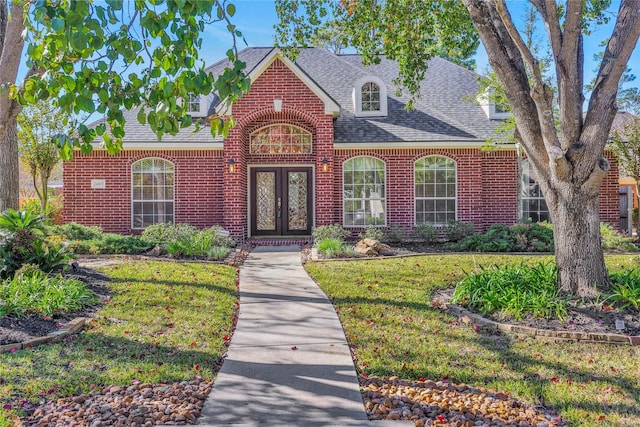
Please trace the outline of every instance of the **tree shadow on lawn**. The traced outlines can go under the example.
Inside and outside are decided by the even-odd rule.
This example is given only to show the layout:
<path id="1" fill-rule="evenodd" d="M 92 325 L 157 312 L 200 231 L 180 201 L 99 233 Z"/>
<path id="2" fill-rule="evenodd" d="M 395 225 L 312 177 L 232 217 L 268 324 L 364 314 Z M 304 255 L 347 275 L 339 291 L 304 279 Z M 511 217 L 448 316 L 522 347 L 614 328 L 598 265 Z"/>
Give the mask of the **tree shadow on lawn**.
<path id="1" fill-rule="evenodd" d="M 0 355 L 0 360 L 5 371 L 3 380 L 10 385 L 13 392 L 10 396 L 0 396 L 0 406 L 7 403 L 15 403 L 24 398 L 33 401 L 43 398 L 50 400 L 84 393 L 111 385 L 127 386 L 136 381 L 143 383 L 170 383 L 194 379 L 197 375 L 205 379 L 213 377 L 220 369 L 226 348 L 221 342 L 219 351 L 203 351 L 179 348 L 153 343 L 147 343 L 121 337 L 92 332 L 87 332 L 68 337 L 62 342 L 49 344 Z"/>
<path id="2" fill-rule="evenodd" d="M 235 296 L 239 293 L 236 291 L 238 290 L 210 283 L 196 283 L 187 281 L 167 280 L 163 279 L 159 280 L 143 279 L 121 279 L 110 277 L 108 284 L 118 284 L 137 283 L 141 284 L 151 281 L 160 285 L 171 287 L 190 287 L 209 290 L 223 293 Z M 114 293 L 122 293 L 124 290 L 113 290 Z"/>
<path id="3" fill-rule="evenodd" d="M 537 350 L 514 347 L 518 343 L 542 343 L 532 337 L 520 338 L 515 336 L 476 331 L 470 326 L 458 323 L 456 318 L 433 308 L 429 303 L 417 303 L 407 304 L 398 299 L 357 297 L 336 297 L 331 301 L 342 310 L 351 305 L 357 310 L 359 305 L 369 305 L 392 306 L 401 309 L 412 309 L 422 313 L 428 318 L 442 322 L 442 327 L 437 330 L 438 341 L 444 344 L 443 348 L 429 347 L 434 352 L 426 356 L 434 360 L 426 369 L 417 372 L 405 367 L 399 372 L 392 364 L 376 366 L 375 374 L 382 376 L 397 376 L 414 379 L 421 377 L 436 379 L 447 376 L 451 381 L 464 382 L 478 386 L 502 383 L 507 390 L 531 396 L 542 406 L 552 405 L 557 409 L 579 408 L 598 413 L 640 416 L 640 405 L 601 402 L 594 397 L 590 400 L 581 399 L 579 393 L 572 393 L 570 388 L 565 391 L 566 399 L 558 395 L 555 384 L 565 382 L 568 387 L 580 387 L 584 384 L 604 384 L 603 388 L 617 389 L 625 398 L 640 402 L 640 382 L 621 375 L 612 365 L 610 374 L 591 372 L 587 367 L 581 368 L 577 365 L 588 361 L 573 360 L 569 362 L 551 361 L 554 355 L 544 350 L 549 346 L 554 346 L 557 352 L 570 352 L 579 357 L 575 345 L 583 345 L 585 352 L 584 357 L 588 358 L 588 352 L 600 350 L 600 344 L 550 343 Z M 398 351 L 400 361 L 398 365 L 405 361 L 409 367 L 411 362 L 425 358 L 416 347 L 398 348 L 402 343 L 393 342 L 394 331 L 385 338 L 393 351 Z M 422 326 L 409 322 L 400 324 L 399 318 L 391 327 L 401 332 L 400 328 L 432 336 L 434 331 L 425 331 Z M 488 372 L 482 361 L 492 359 L 505 369 Z M 445 355 L 447 345 L 450 352 L 468 349 L 458 360 Z M 623 352 L 628 348 L 632 353 L 636 347 L 613 346 L 613 351 Z M 519 391 L 508 385 L 514 381 L 520 382 Z M 363 347 L 376 347 L 379 343 L 372 344 L 362 343 Z M 366 320 L 366 316 L 358 314 L 359 322 Z M 465 328 L 453 334 L 450 328 Z M 543 377 L 542 372 L 554 373 Z M 451 321 L 447 322 L 445 317 L 450 317 Z M 447 362 L 447 369 L 441 366 Z M 370 339 L 380 339 L 379 335 Z M 626 357 L 637 357 L 630 354 Z M 455 374 L 450 374 L 459 369 Z"/>

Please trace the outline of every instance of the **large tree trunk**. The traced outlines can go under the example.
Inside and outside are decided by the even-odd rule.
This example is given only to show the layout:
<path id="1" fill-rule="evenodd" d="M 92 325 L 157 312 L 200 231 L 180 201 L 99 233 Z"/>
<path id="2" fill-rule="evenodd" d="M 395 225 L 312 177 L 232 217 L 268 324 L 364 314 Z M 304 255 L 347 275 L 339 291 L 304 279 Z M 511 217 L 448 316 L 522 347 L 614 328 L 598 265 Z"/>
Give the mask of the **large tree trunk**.
<path id="1" fill-rule="evenodd" d="M 0 141 L 0 212 L 4 212 L 8 208 L 19 209 L 19 160 L 18 151 L 17 128 L 16 120 L 14 119 L 8 123 Z"/>
<path id="2" fill-rule="evenodd" d="M 558 200 L 549 204 L 550 211 L 554 225 L 555 256 L 558 269 L 558 281 L 563 291 L 581 297 L 594 297 L 598 291 L 595 285 L 607 283 L 608 279 L 600 237 L 599 206 L 599 198 L 597 194 L 588 194 L 575 188 L 570 194 L 570 200 Z"/>

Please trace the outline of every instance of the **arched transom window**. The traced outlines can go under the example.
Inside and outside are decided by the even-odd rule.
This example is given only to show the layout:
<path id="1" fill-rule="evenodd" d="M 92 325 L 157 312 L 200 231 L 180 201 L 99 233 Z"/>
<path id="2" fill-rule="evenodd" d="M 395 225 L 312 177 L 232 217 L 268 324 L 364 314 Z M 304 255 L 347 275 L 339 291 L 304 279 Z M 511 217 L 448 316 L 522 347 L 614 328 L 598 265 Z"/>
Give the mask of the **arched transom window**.
<path id="1" fill-rule="evenodd" d="M 414 168 L 415 200 L 415 224 L 446 224 L 451 220 L 456 220 L 457 199 L 456 192 L 456 162 L 449 158 L 441 156 L 427 156 L 416 161 Z"/>
<path id="2" fill-rule="evenodd" d="M 159 223 L 174 223 L 174 165 L 169 161 L 158 158 L 146 158 L 136 162 L 132 166 L 132 228 L 142 228 Z"/>
<path id="3" fill-rule="evenodd" d="M 385 162 L 373 157 L 364 156 L 350 159 L 343 163 L 343 192 L 344 226 L 386 225 L 385 195 Z"/>
<path id="4" fill-rule="evenodd" d="M 261 128 L 253 132 L 250 136 L 250 154 L 287 154 L 312 153 L 312 137 L 311 133 L 299 127 L 285 124 L 276 124 Z"/>
<path id="5" fill-rule="evenodd" d="M 373 82 L 367 82 L 362 85 L 361 92 L 361 99 L 362 111 L 381 111 L 380 90 L 379 85 Z"/>

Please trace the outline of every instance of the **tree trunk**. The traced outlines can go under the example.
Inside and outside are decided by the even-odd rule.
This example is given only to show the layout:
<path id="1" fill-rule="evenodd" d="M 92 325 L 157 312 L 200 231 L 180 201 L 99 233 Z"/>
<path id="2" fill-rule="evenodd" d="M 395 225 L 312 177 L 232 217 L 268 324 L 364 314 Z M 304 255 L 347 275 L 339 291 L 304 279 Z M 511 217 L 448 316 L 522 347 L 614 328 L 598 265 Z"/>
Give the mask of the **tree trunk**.
<path id="1" fill-rule="evenodd" d="M 597 295 L 597 284 L 607 284 L 608 278 L 601 242 L 599 216 L 599 199 L 597 194 L 591 195 L 574 188 L 570 193 L 568 201 L 559 199 L 555 206 L 548 205 L 554 225 L 555 257 L 558 268 L 558 282 L 561 288 L 565 292 L 582 297 L 593 297 Z"/>
<path id="2" fill-rule="evenodd" d="M 17 132 L 17 127 L 16 120 L 14 119 L 7 124 L 6 129 L 0 142 L 0 213 L 10 208 L 19 209 L 19 162 Z"/>

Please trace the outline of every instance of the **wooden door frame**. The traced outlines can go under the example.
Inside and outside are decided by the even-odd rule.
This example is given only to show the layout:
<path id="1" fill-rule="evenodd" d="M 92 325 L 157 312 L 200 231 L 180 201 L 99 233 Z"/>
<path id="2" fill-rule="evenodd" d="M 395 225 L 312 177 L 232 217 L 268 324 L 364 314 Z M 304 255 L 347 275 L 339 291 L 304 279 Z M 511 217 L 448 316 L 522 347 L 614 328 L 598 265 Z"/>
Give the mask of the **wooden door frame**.
<path id="1" fill-rule="evenodd" d="M 270 237 L 306 236 L 311 235 L 311 231 L 315 223 L 315 169 L 313 165 L 301 164 L 279 164 L 273 165 L 257 164 L 248 166 L 248 177 L 247 181 L 248 189 L 247 195 L 248 225 L 249 236 Z M 256 228 L 257 213 L 255 200 L 256 174 L 259 172 L 268 172 L 272 171 L 276 173 L 276 199 L 279 193 L 282 199 L 281 212 L 281 217 L 276 220 L 276 231 L 258 231 Z M 287 194 L 288 176 L 288 172 L 307 172 L 307 230 L 288 230 L 287 224 L 288 216 L 288 199 Z"/>

